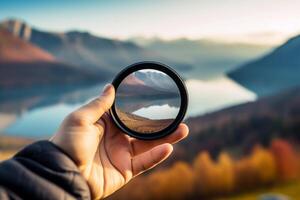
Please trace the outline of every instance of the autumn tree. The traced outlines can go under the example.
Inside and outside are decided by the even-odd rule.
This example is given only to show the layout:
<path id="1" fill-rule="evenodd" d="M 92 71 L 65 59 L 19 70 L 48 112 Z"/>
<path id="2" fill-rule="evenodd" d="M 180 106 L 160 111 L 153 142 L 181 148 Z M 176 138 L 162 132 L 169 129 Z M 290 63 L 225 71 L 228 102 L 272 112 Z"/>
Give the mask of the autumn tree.
<path id="1" fill-rule="evenodd" d="M 204 151 L 204 152 L 199 153 L 195 160 L 193 165 L 195 177 L 195 192 L 199 195 L 203 196 L 213 194 L 215 191 L 215 186 L 214 186 L 216 181 L 215 172 L 215 167 L 213 162 L 208 152 Z"/>
<path id="2" fill-rule="evenodd" d="M 273 140 L 271 146 L 271 150 L 274 156 L 277 165 L 278 171 L 279 176 L 281 180 L 292 180 L 297 178 L 299 172 L 298 169 L 298 160 L 297 155 L 290 144 L 286 141 L 281 139 L 275 139 L 277 140 Z"/>
<path id="3" fill-rule="evenodd" d="M 203 196 L 208 196 L 212 195 L 223 194 L 231 192 L 234 188 L 234 165 L 233 161 L 230 156 L 226 153 L 222 152 L 218 159 L 215 163 L 211 158 L 208 152 L 201 152 L 194 161 L 195 184 L 195 191 L 198 191 L 198 195 Z"/>
<path id="4" fill-rule="evenodd" d="M 271 151 L 260 146 L 255 146 L 250 155 L 243 158 L 237 161 L 235 165 L 235 177 L 236 185 L 237 189 L 242 190 L 250 189 L 259 186 L 257 185 L 262 185 L 271 183 L 275 181 L 277 176 L 277 171 L 276 162 L 274 157 Z"/>
<path id="5" fill-rule="evenodd" d="M 258 173 L 254 165 L 254 164 L 248 156 L 237 161 L 236 162 L 234 167 L 235 179 L 235 185 L 237 190 L 244 190 L 252 188 L 255 186 L 256 186 L 257 181 Z"/>
<path id="6" fill-rule="evenodd" d="M 159 172 L 153 174 L 148 177 L 148 188 L 147 188 L 151 195 L 150 199 L 170 199 L 174 200 L 187 199 L 193 191 L 194 180 L 193 176 L 193 172 L 191 168 L 187 163 L 183 162 L 176 162 L 170 169 Z"/>
<path id="7" fill-rule="evenodd" d="M 218 184 L 218 189 L 220 192 L 221 193 L 228 193 L 232 191 L 233 191 L 235 182 L 234 167 L 234 162 L 230 156 L 229 155 L 229 154 L 222 152 L 219 156 L 218 160 L 217 169 Z"/>
<path id="8" fill-rule="evenodd" d="M 257 172 L 257 183 L 260 184 L 267 184 L 275 181 L 276 179 L 277 173 L 276 162 L 274 157 L 271 151 L 268 150 L 263 148 L 260 146 L 256 146 L 253 150 L 251 157 L 251 161 Z"/>

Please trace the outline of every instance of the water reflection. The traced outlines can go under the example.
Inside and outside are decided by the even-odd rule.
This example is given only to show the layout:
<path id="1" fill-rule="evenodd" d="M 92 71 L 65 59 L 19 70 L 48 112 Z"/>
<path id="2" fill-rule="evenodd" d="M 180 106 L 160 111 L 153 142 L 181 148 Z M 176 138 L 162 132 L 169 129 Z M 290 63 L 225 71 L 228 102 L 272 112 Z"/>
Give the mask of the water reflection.
<path id="1" fill-rule="evenodd" d="M 66 115 L 74 110 L 85 102 L 99 94 L 102 89 L 104 84 L 91 85 L 77 85 L 65 87 L 49 87 L 24 89 L 20 90 L 16 89 L 0 93 L 0 132 L 8 133 L 14 135 L 24 135 L 26 136 L 42 138 L 51 134 L 55 131 L 60 123 Z"/>
<path id="2" fill-rule="evenodd" d="M 100 93 L 105 83 L 101 84 L 88 86 L 82 85 L 65 88 L 62 87 L 49 89 L 45 88 L 41 89 L 35 89 L 18 91 L 17 89 L 5 91 L 0 88 L 0 134 L 4 133 L 12 135 L 18 135 L 26 137 L 34 137 L 43 138 L 48 137 L 53 134 L 56 130 L 63 118 L 68 114 L 84 103 Z M 199 115 L 233 105 L 249 101 L 254 101 L 257 96 L 224 76 L 210 81 L 190 80 L 186 81 L 187 88 L 189 93 L 189 108 L 187 113 L 187 117 L 192 116 Z M 141 107 L 140 105 L 127 103 L 126 107 L 132 112 L 138 111 Z M 180 105 L 173 101 L 168 100 L 170 108 Z M 152 104 L 148 102 L 144 102 L 147 108 L 151 109 Z M 163 107 L 165 104 L 157 102 L 155 104 Z M 146 110 L 143 110 L 145 116 L 147 116 Z M 123 100 L 122 102 L 126 104 Z"/>
<path id="3" fill-rule="evenodd" d="M 143 116 L 150 119 L 155 119 L 157 120 L 162 119 L 166 119 L 173 118 L 177 115 L 179 111 L 179 107 L 172 107 L 168 104 L 163 104 L 165 105 L 152 105 L 154 106 L 140 108 L 140 109 L 133 112 L 133 114 Z"/>
<path id="4" fill-rule="evenodd" d="M 154 106 L 162 106 L 166 105 L 170 108 L 179 108 L 180 106 L 180 99 L 173 97 L 175 98 L 157 99 L 152 98 L 150 99 L 146 98 L 140 99 L 138 98 L 118 97 L 118 91 L 117 93 L 116 105 L 118 108 L 122 108 L 123 111 L 126 112 L 132 113 L 143 108 L 146 108 Z M 151 117 L 152 116 L 148 117 L 151 118 Z M 154 117 L 157 118 L 159 117 Z"/>
<path id="5" fill-rule="evenodd" d="M 15 113 L 19 114 L 23 112 L 32 110 L 36 108 L 45 107 L 57 104 L 62 102 L 68 104 L 72 104 L 81 103 L 92 97 L 98 95 L 104 85 L 102 84 L 90 85 L 80 85 L 52 87 L 39 87 L 24 89 L 20 89 L 16 88 L 8 90 L 2 90 L 0 94 L 0 113 Z"/>

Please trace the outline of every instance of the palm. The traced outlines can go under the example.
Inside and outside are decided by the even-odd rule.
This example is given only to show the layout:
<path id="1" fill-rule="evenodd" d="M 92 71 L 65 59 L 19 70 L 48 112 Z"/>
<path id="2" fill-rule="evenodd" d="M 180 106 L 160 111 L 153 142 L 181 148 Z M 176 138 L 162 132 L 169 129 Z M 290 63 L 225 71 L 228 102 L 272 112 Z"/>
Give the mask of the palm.
<path id="1" fill-rule="evenodd" d="M 57 133 L 50 140 L 66 152 L 75 162 L 83 176 L 87 181 L 91 191 L 92 197 L 97 199 L 105 197 L 117 190 L 129 181 L 133 177 L 157 165 L 169 156 L 172 150 L 172 144 L 177 142 L 187 136 L 188 132 L 187 126 L 181 124 L 175 132 L 165 138 L 153 141 L 144 141 L 131 138 L 119 130 L 114 124 L 110 116 L 105 113 L 111 106 L 114 100 L 114 90 L 112 86 L 102 96 L 87 104 L 71 114 L 65 119 Z"/>
<path id="2" fill-rule="evenodd" d="M 120 133 L 117 129 L 113 128 L 106 132 L 100 141 L 98 146 L 91 166 L 87 166 L 87 171 L 90 167 L 90 172 L 87 179 L 92 191 L 93 196 L 101 198 L 105 197 L 122 187 L 126 183 L 131 179 L 133 175 L 132 168 L 132 158 L 130 138 L 125 135 Z"/>

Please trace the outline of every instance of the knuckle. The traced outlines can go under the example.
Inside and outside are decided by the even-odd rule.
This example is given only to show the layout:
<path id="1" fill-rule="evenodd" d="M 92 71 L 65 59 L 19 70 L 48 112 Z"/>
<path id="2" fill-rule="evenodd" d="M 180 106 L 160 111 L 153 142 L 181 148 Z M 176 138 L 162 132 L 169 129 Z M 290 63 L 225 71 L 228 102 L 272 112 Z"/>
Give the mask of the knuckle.
<path id="1" fill-rule="evenodd" d="M 92 103 L 92 107 L 96 108 L 101 111 L 102 111 L 106 110 L 104 109 L 106 101 L 105 103 L 105 100 L 104 100 L 100 98 L 95 98 L 97 99 L 94 99 Z"/>
<path id="2" fill-rule="evenodd" d="M 85 125 L 87 124 L 87 120 L 79 114 L 77 113 L 71 113 L 71 114 L 67 116 L 67 120 L 70 124 L 75 125 Z"/>
<path id="3" fill-rule="evenodd" d="M 100 97 L 95 98 L 92 102 L 92 103 L 99 105 L 102 104 L 102 100 L 103 101 Z"/>
<path id="4" fill-rule="evenodd" d="M 108 107 L 110 104 L 110 99 L 106 98 L 102 98 L 100 97 L 98 98 L 97 98 L 94 100 L 97 105 L 99 108 L 99 109 L 103 109 L 104 111 L 109 108 Z"/>

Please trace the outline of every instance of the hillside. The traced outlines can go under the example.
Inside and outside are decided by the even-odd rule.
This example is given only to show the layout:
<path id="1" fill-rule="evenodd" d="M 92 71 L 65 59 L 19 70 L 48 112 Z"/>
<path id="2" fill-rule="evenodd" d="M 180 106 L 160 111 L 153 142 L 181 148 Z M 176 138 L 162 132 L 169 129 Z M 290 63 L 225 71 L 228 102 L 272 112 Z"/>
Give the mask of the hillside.
<path id="1" fill-rule="evenodd" d="M 300 36 L 296 36 L 286 42 L 286 43 L 279 47 L 269 54 L 261 58 L 248 63 L 229 73 L 228 76 L 242 85 L 249 89 L 253 91 L 260 96 L 264 96 L 269 95 L 294 86 L 300 85 Z"/>
<path id="2" fill-rule="evenodd" d="M 234 69 L 238 66 L 247 61 L 253 59 L 266 53 L 273 47 L 265 45 L 260 45 L 237 43 L 227 43 L 220 41 L 215 41 L 211 39 L 207 39 L 193 40 L 182 38 L 184 39 L 166 40 L 162 40 L 158 38 L 154 39 L 143 39 L 141 42 L 141 38 L 134 38 L 130 41 L 134 41 L 136 42 L 145 48 L 161 55 L 172 60 L 179 61 L 195 66 L 195 70 L 190 71 L 188 74 L 189 77 L 203 78 L 205 79 L 216 76 Z"/>
<path id="3" fill-rule="evenodd" d="M 158 120 L 150 119 L 137 115 L 131 113 L 125 112 L 120 109 L 117 109 L 116 111 L 120 119 L 129 129 L 134 130 L 138 132 L 143 134 L 147 134 L 160 131 L 161 130 L 169 126 L 174 120 L 172 119 L 162 119 Z"/>
<path id="4" fill-rule="evenodd" d="M 4 29 L 0 29 L 0 62 L 32 62 L 37 61 L 50 62 L 54 62 L 55 58 L 50 54 L 46 52 L 35 46 L 23 41 L 16 37 L 15 37 L 10 33 Z"/>
<path id="5" fill-rule="evenodd" d="M 11 89 L 16 87 L 21 88 L 56 85 L 86 82 L 95 82 L 97 77 L 93 74 L 89 73 L 70 65 L 59 62 L 49 53 L 21 39 L 14 36 L 6 30 L 0 29 L 0 87 L 2 90 L 7 89 Z"/>
<path id="6" fill-rule="evenodd" d="M 43 31 L 32 27 L 21 21 L 15 20 L 6 20 L 0 24 L 0 25 L 8 30 L 18 37 L 28 41 L 51 53 L 53 55 L 59 60 L 68 63 L 82 67 L 82 68 L 92 70 L 101 73 L 105 71 L 110 74 L 110 79 L 117 72 L 126 66 L 139 61 L 148 60 L 152 60 L 161 61 L 172 66 L 177 69 L 185 71 L 192 67 L 179 62 L 174 62 L 171 60 L 166 59 L 131 42 L 122 41 L 95 36 L 87 32 L 72 31 L 61 33 Z"/>
<path id="7" fill-rule="evenodd" d="M 178 93 L 179 91 L 177 86 L 173 79 L 167 75 L 166 74 L 155 71 L 145 71 L 147 72 L 137 71 L 139 72 L 135 72 L 135 76 L 144 81 L 146 85 L 161 91 L 167 92 Z"/>
<path id="8" fill-rule="evenodd" d="M 184 155 L 190 158 L 194 157 L 194 152 L 198 152 L 202 150 L 207 150 L 216 155 L 222 150 L 236 150 L 234 154 L 243 154 L 248 152 L 255 144 L 259 143 L 264 145 L 268 145 L 272 138 L 284 138 L 293 142 L 299 144 L 300 140 L 299 134 L 300 128 L 300 88 L 294 88 L 272 96 L 263 98 L 257 101 L 236 106 L 213 113 L 202 116 L 187 119 L 186 121 L 190 129 L 190 135 L 186 140 L 179 144 L 179 151 L 184 152 Z"/>

